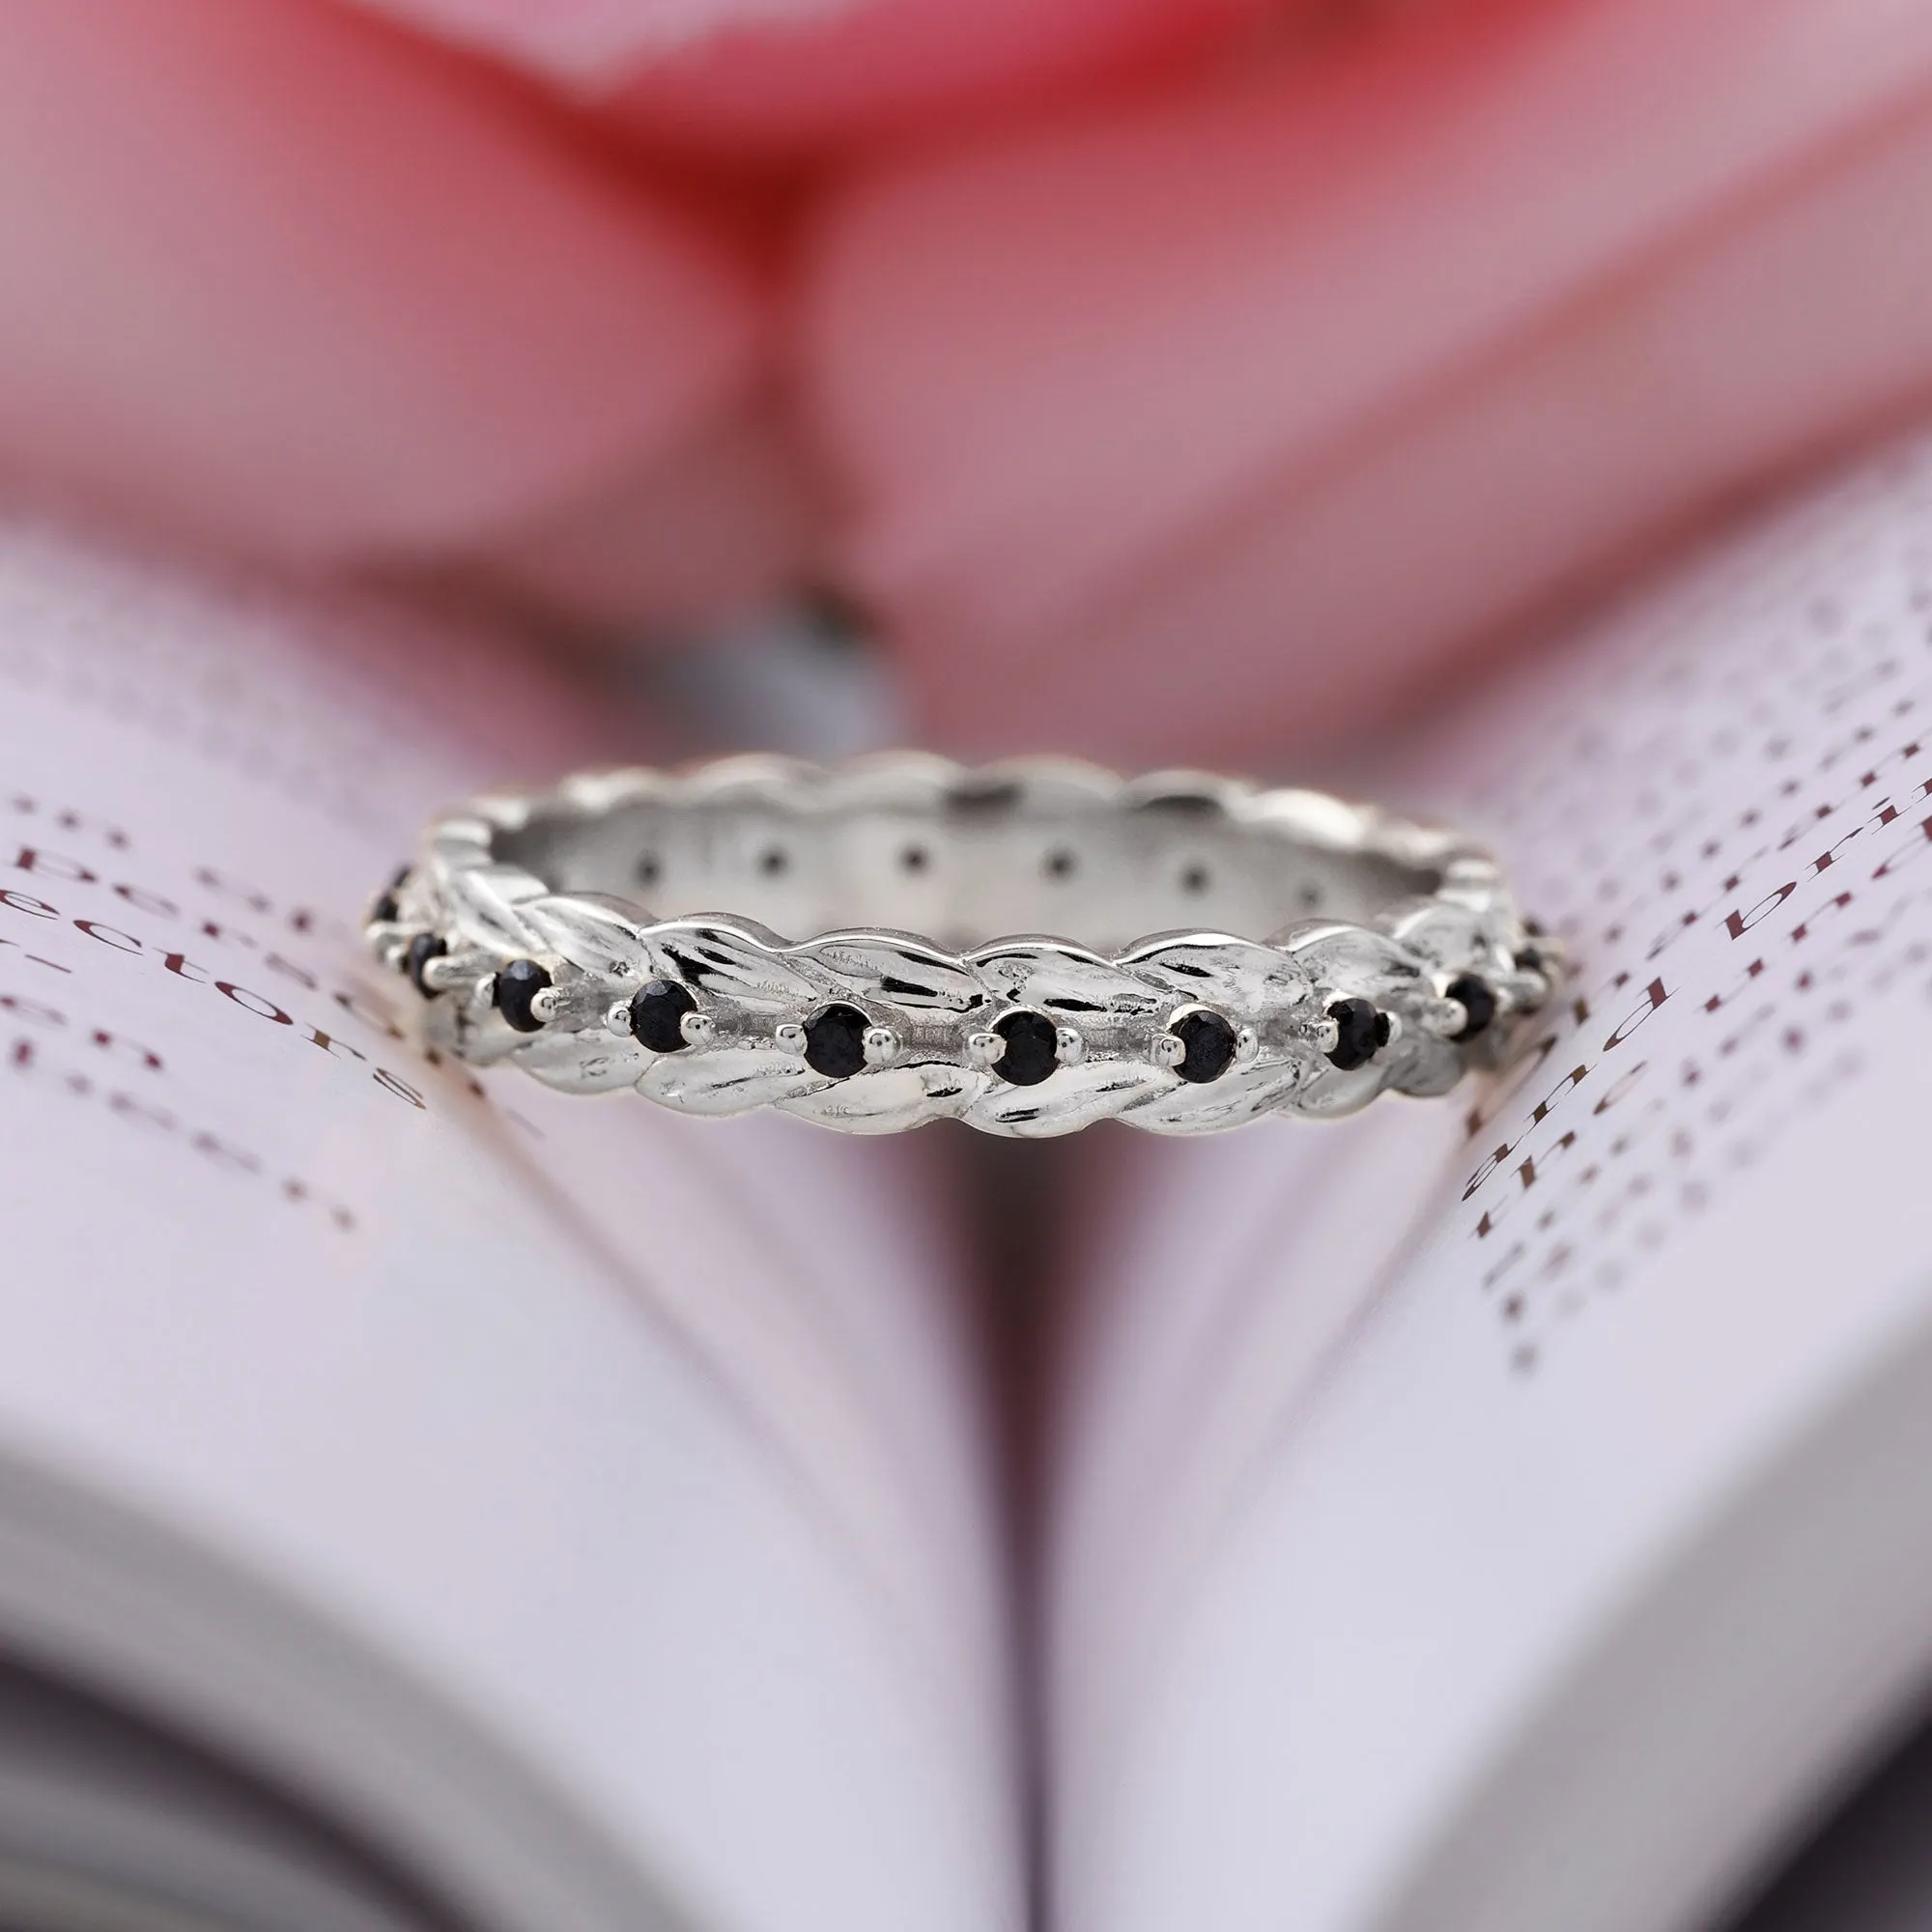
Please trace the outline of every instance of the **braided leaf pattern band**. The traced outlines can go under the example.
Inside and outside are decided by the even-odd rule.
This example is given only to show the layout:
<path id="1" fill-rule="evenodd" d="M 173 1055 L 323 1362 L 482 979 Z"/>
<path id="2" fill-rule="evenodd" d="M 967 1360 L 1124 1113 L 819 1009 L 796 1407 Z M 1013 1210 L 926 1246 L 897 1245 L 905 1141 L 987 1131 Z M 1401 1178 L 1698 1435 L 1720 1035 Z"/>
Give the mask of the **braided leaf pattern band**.
<path id="1" fill-rule="evenodd" d="M 1004 1135 L 1053 1136 L 1109 1118 L 1164 1133 L 1208 1133 L 1274 1113 L 1320 1117 L 1352 1113 L 1384 1090 L 1439 1095 L 1470 1067 L 1506 1059 L 1561 971 L 1555 944 L 1526 928 L 1494 861 L 1455 835 L 1311 792 L 1265 788 L 1192 772 L 1132 779 L 1059 758 L 971 769 L 921 754 L 896 754 L 828 768 L 765 757 L 720 760 L 681 774 L 640 769 L 581 775 L 550 792 L 486 794 L 432 824 L 419 858 L 372 907 L 364 933 L 375 955 L 416 980 L 429 1039 L 470 1064 L 508 1061 L 555 1090 L 592 1094 L 626 1087 L 681 1113 L 723 1117 L 769 1106 L 845 1132 L 891 1132 L 948 1118 Z M 623 807 L 751 803 L 792 814 L 933 805 L 989 782 L 1076 789 L 1099 808 L 1179 799 L 1288 847 L 1394 864 L 1433 881 L 1433 890 L 1379 906 L 1366 923 L 1310 917 L 1261 939 L 1209 928 L 1166 930 L 1105 952 L 1056 937 L 1005 937 L 955 952 L 909 932 L 865 926 L 792 941 L 749 918 L 721 914 L 661 918 L 624 896 L 561 891 L 499 855 L 505 840 L 538 821 L 589 824 Z M 833 1009 L 865 1027 L 865 1064 L 828 1074 L 809 1058 L 808 1028 Z M 668 1050 L 653 1050 L 625 1015 L 642 988 L 672 987 L 687 1015 Z M 1016 1013 L 1041 1017 L 1046 1069 L 1022 1085 L 1005 1072 L 1001 1023 Z M 514 1025 L 501 988 L 511 966 L 542 989 Z M 1182 1049 L 1190 1021 L 1209 1046 L 1208 1078 Z M 1356 1060 L 1347 1037 L 1372 1022 L 1373 1037 Z"/>

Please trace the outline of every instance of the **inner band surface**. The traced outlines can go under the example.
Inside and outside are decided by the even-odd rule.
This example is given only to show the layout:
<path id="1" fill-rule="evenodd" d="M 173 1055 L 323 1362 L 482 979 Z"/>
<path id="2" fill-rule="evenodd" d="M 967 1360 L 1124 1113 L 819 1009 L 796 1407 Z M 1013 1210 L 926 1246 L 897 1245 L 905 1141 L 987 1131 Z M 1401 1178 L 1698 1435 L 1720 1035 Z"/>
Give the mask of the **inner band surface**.
<path id="1" fill-rule="evenodd" d="M 1390 901 L 1435 891 L 1439 875 L 1374 853 L 1327 847 L 1266 825 L 1236 821 L 1214 800 L 1188 796 L 1123 801 L 1034 797 L 1023 784 L 984 783 L 927 804 L 786 807 L 753 798 L 630 802 L 601 813 L 549 812 L 497 838 L 496 856 L 540 876 L 554 892 L 613 894 L 664 918 L 705 912 L 749 916 L 793 941 L 843 926 L 880 926 L 918 933 L 958 952 L 1011 933 L 1052 933 L 1110 952 L 1152 932 L 1201 926 L 1260 940 L 1304 919 L 1367 920 Z"/>

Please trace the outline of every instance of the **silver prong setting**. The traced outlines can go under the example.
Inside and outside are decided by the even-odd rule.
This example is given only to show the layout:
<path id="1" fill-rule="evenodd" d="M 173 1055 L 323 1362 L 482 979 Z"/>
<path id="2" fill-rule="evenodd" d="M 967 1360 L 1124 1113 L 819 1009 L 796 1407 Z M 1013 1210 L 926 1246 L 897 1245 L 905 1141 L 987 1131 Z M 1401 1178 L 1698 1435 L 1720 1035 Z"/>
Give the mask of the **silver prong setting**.
<path id="1" fill-rule="evenodd" d="M 1532 972 L 1512 972 L 1497 976 L 1492 982 L 1499 1006 L 1504 1011 L 1520 1012 L 1535 1010 L 1548 1001 L 1551 988 L 1550 981 L 1543 974 Z"/>
<path id="2" fill-rule="evenodd" d="M 1178 1067 L 1185 1058 L 1186 1050 L 1183 1040 L 1173 1032 L 1162 1032 L 1154 1036 L 1151 1044 L 1151 1057 L 1156 1065 L 1170 1069 Z"/>
<path id="3" fill-rule="evenodd" d="M 422 983 L 430 992 L 439 993 L 453 990 L 470 979 L 474 969 L 473 962 L 467 964 L 446 954 L 424 961 L 420 975 Z"/>
<path id="4" fill-rule="evenodd" d="M 1005 1050 L 1005 1042 L 998 1034 L 988 1031 L 976 1031 L 968 1036 L 966 1043 L 967 1057 L 972 1065 L 982 1069 L 990 1069 L 997 1065 Z"/>
<path id="5" fill-rule="evenodd" d="M 1238 1066 L 1252 1065 L 1260 1055 L 1260 1035 L 1252 1025 L 1241 1025 L 1236 1031 L 1235 1065 Z"/>
<path id="6" fill-rule="evenodd" d="M 774 1041 L 780 1049 L 789 1054 L 803 1056 L 807 1042 L 806 1030 L 803 1024 L 795 1021 L 786 1021 L 779 1024 L 774 1030 Z"/>
<path id="7" fill-rule="evenodd" d="M 560 988 L 553 984 L 542 988 L 531 997 L 529 1004 L 531 1016 L 546 1025 L 554 1021 L 561 1009 L 563 996 Z"/>
<path id="8" fill-rule="evenodd" d="M 893 1029 L 883 1026 L 871 1026 L 863 1035 L 863 1052 L 867 1065 L 875 1067 L 889 1065 L 900 1053 L 900 1041 Z"/>
<path id="9" fill-rule="evenodd" d="M 1070 1065 L 1078 1064 L 1085 1057 L 1086 1043 L 1084 1036 L 1074 1026 L 1063 1024 L 1055 1028 L 1056 1058 L 1061 1065 Z"/>
<path id="10" fill-rule="evenodd" d="M 717 1022 L 709 1013 L 695 1010 L 685 1012 L 679 1019 L 679 1033 L 689 1045 L 701 1048 L 711 1044 L 717 1030 Z"/>
<path id="11" fill-rule="evenodd" d="M 604 1017 L 604 1026 L 607 1033 L 618 1037 L 630 1037 L 632 1034 L 630 1008 L 628 1001 L 618 1001 L 611 1004 L 606 1010 Z"/>

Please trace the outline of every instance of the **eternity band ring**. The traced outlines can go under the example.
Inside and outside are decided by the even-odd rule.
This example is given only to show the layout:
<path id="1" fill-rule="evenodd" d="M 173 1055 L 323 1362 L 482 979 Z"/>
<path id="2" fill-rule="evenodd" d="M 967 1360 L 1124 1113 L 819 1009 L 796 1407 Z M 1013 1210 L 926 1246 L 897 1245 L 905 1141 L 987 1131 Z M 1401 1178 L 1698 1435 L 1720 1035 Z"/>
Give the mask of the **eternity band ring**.
<path id="1" fill-rule="evenodd" d="M 928 754 L 889 753 L 826 767 L 761 755 L 729 757 L 677 772 L 638 769 L 578 774 L 549 792 L 491 792 L 432 822 L 417 859 L 373 900 L 363 930 L 374 955 L 415 987 L 429 1042 L 472 1065 L 509 1060 L 551 1087 L 577 1094 L 627 1087 L 683 1113 L 724 1117 L 766 1105 L 843 1132 L 891 1132 L 949 1117 L 996 1134 L 1049 1137 L 1113 1118 L 1167 1134 L 1216 1131 L 1272 1113 L 1322 1117 L 1352 1113 L 1383 1090 L 1440 1095 L 1471 1066 L 1500 1065 L 1562 974 L 1560 948 L 1521 919 L 1495 861 L 1455 834 L 1320 794 L 1181 771 L 1128 778 L 1074 760 L 1035 757 L 970 769 Z"/>

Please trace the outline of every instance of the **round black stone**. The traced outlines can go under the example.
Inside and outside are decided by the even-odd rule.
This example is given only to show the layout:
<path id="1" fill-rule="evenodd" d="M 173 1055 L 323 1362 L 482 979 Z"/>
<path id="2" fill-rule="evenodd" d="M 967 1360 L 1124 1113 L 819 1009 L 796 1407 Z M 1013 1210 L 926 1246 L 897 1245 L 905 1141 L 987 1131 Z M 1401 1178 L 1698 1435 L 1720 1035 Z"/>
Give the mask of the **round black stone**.
<path id="1" fill-rule="evenodd" d="M 446 955 L 447 946 L 442 937 L 430 933 L 421 933 L 412 939 L 404 956 L 404 971 L 420 995 L 426 998 L 435 996 L 422 976 L 430 960 Z"/>
<path id="2" fill-rule="evenodd" d="M 1009 1012 L 995 1024 L 993 1031 L 1004 1040 L 1005 1048 L 992 1069 L 1011 1084 L 1028 1087 L 1046 1080 L 1059 1064 L 1055 1024 L 1041 1014 L 1022 1009 Z"/>
<path id="3" fill-rule="evenodd" d="M 848 1004 L 835 1003 L 824 1008 L 805 1025 L 805 1060 L 812 1069 L 830 1078 L 847 1078 L 859 1072 L 865 1066 L 864 1037 L 871 1022 L 864 1012 Z"/>
<path id="4" fill-rule="evenodd" d="M 1388 1038 L 1388 1020 L 1366 999 L 1350 997 L 1337 1001 L 1327 1008 L 1326 1014 L 1338 1026 L 1339 1036 L 1336 1045 L 1328 1051 L 1327 1058 L 1340 1070 L 1352 1070 L 1366 1064 Z"/>
<path id="5" fill-rule="evenodd" d="M 495 975 L 494 1003 L 511 1028 L 522 1033 L 533 1033 L 541 1030 L 543 1023 L 531 1010 L 531 1003 L 535 995 L 553 983 L 550 972 L 534 959 L 519 958 L 509 962 Z"/>
<path id="6" fill-rule="evenodd" d="M 1465 1025 L 1451 1037 L 1462 1039 L 1474 1037 L 1484 1032 L 1492 1022 L 1496 1013 L 1496 1000 L 1493 990 L 1479 976 L 1463 975 L 1451 981 L 1445 989 L 1447 997 L 1463 1005 L 1468 1016 Z"/>
<path id="7" fill-rule="evenodd" d="M 1176 1069 L 1181 1081 L 1204 1084 L 1219 1078 L 1233 1063 L 1236 1050 L 1236 1032 L 1232 1025 L 1218 1013 L 1203 1010 L 1183 1014 L 1169 1030 L 1182 1042 L 1184 1053 Z"/>
<path id="8" fill-rule="evenodd" d="M 688 1044 L 679 1026 L 683 1016 L 696 1009 L 696 1000 L 685 986 L 673 980 L 654 980 L 645 983 L 632 998 L 629 1007 L 631 1032 L 639 1042 L 654 1052 L 668 1053 L 681 1050 Z"/>

